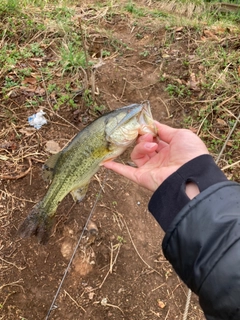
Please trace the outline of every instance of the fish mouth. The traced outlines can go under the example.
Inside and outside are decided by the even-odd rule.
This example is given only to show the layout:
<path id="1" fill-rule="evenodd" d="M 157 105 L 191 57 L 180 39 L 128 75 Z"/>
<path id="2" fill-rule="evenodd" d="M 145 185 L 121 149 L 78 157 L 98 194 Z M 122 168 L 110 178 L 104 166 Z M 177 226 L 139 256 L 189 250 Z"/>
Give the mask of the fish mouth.
<path id="1" fill-rule="evenodd" d="M 141 103 L 142 108 L 141 112 L 140 112 L 138 121 L 139 121 L 140 126 L 139 130 L 139 134 L 141 135 L 149 133 L 156 137 L 157 133 L 157 130 L 152 114 L 149 101 L 148 101 Z"/>
<path id="2" fill-rule="evenodd" d="M 126 110 L 126 114 L 123 118 L 112 130 L 113 131 L 117 130 L 122 127 L 130 120 L 135 117 L 137 117 L 141 113 L 143 109 L 143 105 L 141 104 L 132 104 L 125 107 L 121 108 L 123 112 L 125 108 Z"/>
<path id="3" fill-rule="evenodd" d="M 120 118 L 122 113 L 124 113 L 119 122 L 117 118 L 119 116 L 117 114 L 109 123 L 110 125 L 107 124 L 105 129 L 106 137 L 107 141 L 113 143 L 113 145 L 126 148 L 130 145 L 136 140 L 138 136 L 150 133 L 151 135 L 156 136 L 157 132 L 157 129 L 153 119 L 151 111 L 149 102 L 147 101 L 141 104 L 134 104 L 121 108 Z M 112 126 L 110 124 L 116 122 Z"/>
<path id="4" fill-rule="evenodd" d="M 138 134 L 142 135 L 145 134 L 150 133 L 154 136 L 158 135 L 157 134 L 157 129 L 154 123 L 153 117 L 152 115 L 149 101 L 146 101 L 141 104 L 133 104 L 122 108 L 122 110 L 126 109 L 127 113 L 126 114 L 123 118 L 112 130 L 113 131 L 117 130 L 122 127 L 130 120 L 135 117 L 138 119 L 139 126 L 138 130 Z M 111 135 L 111 133 L 108 134 Z"/>

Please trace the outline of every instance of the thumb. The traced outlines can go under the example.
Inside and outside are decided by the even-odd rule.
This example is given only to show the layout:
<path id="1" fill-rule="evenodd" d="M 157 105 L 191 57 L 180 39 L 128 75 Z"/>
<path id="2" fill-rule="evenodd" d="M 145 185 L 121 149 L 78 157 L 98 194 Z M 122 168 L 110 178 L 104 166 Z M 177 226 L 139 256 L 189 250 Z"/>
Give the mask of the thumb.
<path id="1" fill-rule="evenodd" d="M 154 142 L 140 142 L 140 143 L 136 145 L 131 154 L 131 158 L 134 163 L 139 167 L 140 167 L 146 163 L 150 158 L 156 154 L 155 151 L 157 150 L 158 146 L 158 144 Z"/>
<path id="2" fill-rule="evenodd" d="M 155 124 L 158 130 L 158 134 L 161 140 L 169 144 L 179 129 L 176 129 L 166 125 L 160 123 L 156 121 L 154 121 Z"/>

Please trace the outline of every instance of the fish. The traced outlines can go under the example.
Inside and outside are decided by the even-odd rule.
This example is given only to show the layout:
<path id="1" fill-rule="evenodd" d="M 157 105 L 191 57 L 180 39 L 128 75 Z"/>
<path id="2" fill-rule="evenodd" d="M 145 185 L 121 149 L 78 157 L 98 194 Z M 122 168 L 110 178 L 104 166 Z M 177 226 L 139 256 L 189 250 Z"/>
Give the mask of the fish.
<path id="1" fill-rule="evenodd" d="M 83 200 L 86 194 L 91 179 L 105 161 L 113 160 L 124 152 L 128 147 L 134 143 L 139 135 L 150 133 L 155 137 L 157 130 L 152 115 L 149 101 L 139 104 L 135 103 L 109 112 L 101 116 L 95 120 L 78 133 L 67 146 L 58 153 L 51 156 L 46 162 L 43 167 L 43 178 L 50 182 L 49 188 L 42 200 L 35 205 L 18 229 L 18 233 L 21 238 L 25 238 L 35 235 L 41 244 L 46 244 L 51 236 L 51 231 L 55 222 L 55 218 L 58 206 L 67 194 L 71 193 L 74 201 L 79 202 Z"/>

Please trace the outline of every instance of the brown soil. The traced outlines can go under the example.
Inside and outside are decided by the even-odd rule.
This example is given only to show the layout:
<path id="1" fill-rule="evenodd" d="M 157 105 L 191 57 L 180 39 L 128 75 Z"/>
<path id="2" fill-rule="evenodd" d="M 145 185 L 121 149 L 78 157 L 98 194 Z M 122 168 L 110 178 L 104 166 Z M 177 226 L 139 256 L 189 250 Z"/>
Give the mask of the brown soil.
<path id="1" fill-rule="evenodd" d="M 56 112 L 50 112 L 47 98 L 44 94 L 43 109 L 47 112 L 48 123 L 38 131 L 28 132 L 27 117 L 38 110 L 20 108 L 26 100 L 26 93 L 18 91 L 17 96 L 11 98 L 11 103 L 9 120 L 1 124 L 2 130 L 7 130 L 8 134 L 3 136 L 1 142 L 10 157 L 21 150 L 30 155 L 22 158 L 15 170 L 6 162 L 2 165 L 1 196 L 1 285 L 0 302 L 2 306 L 1 319 L 25 319 L 30 320 L 45 319 L 82 231 L 105 178 L 106 180 L 102 193 L 91 218 L 94 228 L 99 230 L 95 239 L 86 231 L 55 301 L 54 306 L 48 319 L 94 320 L 115 319 L 141 320 L 146 319 L 182 319 L 188 290 L 165 259 L 161 250 L 161 244 L 164 234 L 147 209 L 151 193 L 112 172 L 102 169 L 91 183 L 86 197 L 82 203 L 74 204 L 71 197 L 67 196 L 59 207 L 57 223 L 49 242 L 44 246 L 38 244 L 35 238 L 20 240 L 16 234 L 18 227 L 33 205 L 43 197 L 47 187 L 41 177 L 41 166 L 48 156 L 45 147 L 47 141 L 53 140 L 64 146 L 77 132 L 76 127 L 80 129 L 95 117 L 91 113 L 87 112 L 81 97 L 75 98 L 80 107 L 77 111 L 67 106 L 61 108 Z M 110 109 L 149 99 L 155 120 L 181 127 L 181 116 L 186 110 L 165 93 L 166 83 L 159 81 L 160 71 L 170 77 L 188 80 L 189 74 L 182 61 L 196 49 L 188 33 L 183 29 L 173 30 L 172 36 L 176 38 L 169 47 L 165 47 L 165 26 L 153 25 L 146 19 L 138 26 L 134 27 L 129 17 L 118 14 L 111 17 L 111 21 L 101 20 L 98 26 L 109 30 L 114 38 L 123 44 L 121 50 L 115 53 L 113 47 L 101 34 L 89 36 L 89 47 L 92 55 L 99 56 L 99 49 L 109 50 L 111 54 L 96 71 L 96 88 L 100 93 L 96 100 Z M 205 319 L 195 296 L 191 300 L 188 319 L 200 320 Z M 121 158 L 122 162 L 129 160 L 129 150 Z M 30 165 L 30 169 L 24 177 L 16 179 L 18 175 L 27 171 Z M 39 68 L 38 61 L 30 61 L 35 68 Z M 4 102 L 4 109 L 8 110 L 8 102 Z M 53 81 L 60 81 L 56 74 Z M 20 129 L 26 130 L 18 136 Z M 16 119 L 13 123 L 11 116 Z"/>

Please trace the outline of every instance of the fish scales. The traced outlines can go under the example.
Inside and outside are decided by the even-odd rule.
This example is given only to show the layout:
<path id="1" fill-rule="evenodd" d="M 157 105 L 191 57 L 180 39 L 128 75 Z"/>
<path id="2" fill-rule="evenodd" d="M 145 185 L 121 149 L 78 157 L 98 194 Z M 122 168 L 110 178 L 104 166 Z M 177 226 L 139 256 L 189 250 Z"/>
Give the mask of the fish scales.
<path id="1" fill-rule="evenodd" d="M 85 195 L 90 179 L 97 171 L 102 162 L 115 158 L 119 155 L 131 144 L 135 141 L 139 133 L 145 133 L 150 132 L 155 136 L 156 130 L 148 104 L 136 104 L 118 109 L 100 117 L 82 130 L 76 136 L 58 155 L 55 155 L 46 162 L 45 170 L 53 180 L 46 194 L 42 200 L 34 206 L 30 213 L 19 228 L 19 233 L 21 237 L 27 237 L 32 235 L 36 235 L 41 243 L 46 243 L 50 235 L 54 220 L 56 211 L 59 204 L 67 194 L 71 192 L 74 200 L 82 200 Z"/>
<path id="2" fill-rule="evenodd" d="M 96 132 L 93 130 L 87 130 L 88 133 L 78 139 L 78 143 L 71 148 L 71 145 L 64 153 L 63 151 L 57 163 L 57 169 L 54 174 L 54 180 L 50 187 L 44 199 L 43 200 L 43 207 L 47 208 L 49 212 L 54 212 L 59 203 L 71 190 L 80 187 L 79 182 L 83 185 L 89 180 L 90 176 L 89 172 L 91 172 L 91 176 L 99 169 L 95 166 L 99 163 L 99 160 L 103 159 L 109 151 L 107 148 L 107 144 L 104 138 L 99 139 L 99 135 L 104 135 L 104 128 Z M 90 138 L 93 143 L 93 146 L 89 146 L 85 141 Z M 69 152 L 73 156 L 69 157 Z M 47 201 L 44 201 L 46 197 Z"/>

